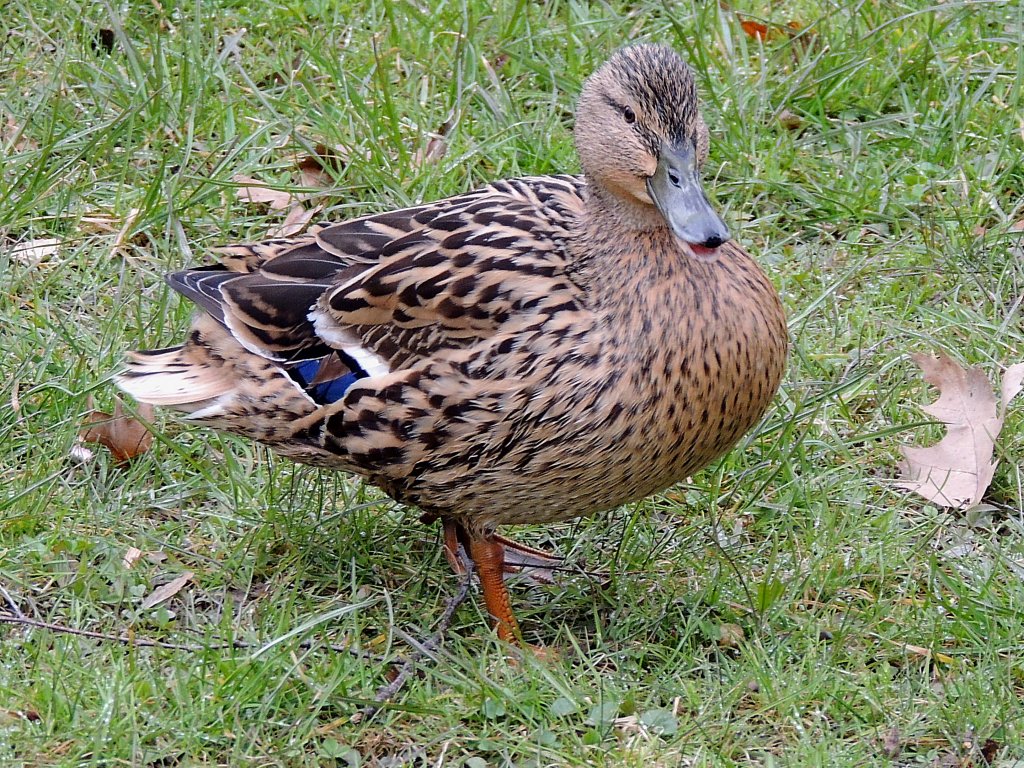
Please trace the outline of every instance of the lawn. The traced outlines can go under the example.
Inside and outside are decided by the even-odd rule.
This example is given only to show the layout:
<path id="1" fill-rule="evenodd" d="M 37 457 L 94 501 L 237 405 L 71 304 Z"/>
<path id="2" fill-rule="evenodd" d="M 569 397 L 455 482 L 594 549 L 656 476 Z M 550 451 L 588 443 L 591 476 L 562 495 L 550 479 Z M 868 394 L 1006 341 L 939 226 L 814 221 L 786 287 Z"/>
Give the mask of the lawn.
<path id="1" fill-rule="evenodd" d="M 1024 360 L 1024 7 L 1018 2 L 654 2 L 335 2 L 307 0 L 86 3 L 79 0 L 7 0 L 0 22 L 0 615 L 0 664 L 0 766 L 462 766 L 1024 766 L 1024 396 L 1012 404 L 995 450 L 1000 462 L 983 506 L 965 512 L 939 507 L 895 485 L 900 444 L 935 442 L 943 433 L 919 408 L 937 398 L 909 355 L 942 351 L 998 381 L 1003 367 Z M 640 38 L 673 44 L 695 67 L 713 140 L 706 183 L 738 239 L 759 258 L 784 298 L 793 341 L 786 381 L 763 423 L 722 461 L 657 498 L 573 524 L 511 530 L 519 540 L 560 550 L 568 563 L 551 586 L 519 584 L 512 593 L 527 639 L 562 649 L 557 659 L 512 661 L 491 633 L 475 586 L 444 629 L 445 608 L 461 588 L 439 550 L 440 532 L 357 479 L 294 465 L 250 444 L 156 416 L 153 448 L 123 468 L 100 446 L 87 456 L 75 440 L 92 407 L 111 410 L 122 351 L 181 340 L 191 309 L 162 283 L 165 271 L 208 260 L 210 247 L 268 235 L 288 211 L 248 200 L 239 175 L 324 206 L 317 217 L 349 217 L 458 193 L 497 177 L 576 170 L 570 125 L 580 82 L 617 46 Z M 444 641 L 373 717 L 360 717 L 398 662 L 439 631 Z M 318 152 L 314 188 L 297 166 Z"/>

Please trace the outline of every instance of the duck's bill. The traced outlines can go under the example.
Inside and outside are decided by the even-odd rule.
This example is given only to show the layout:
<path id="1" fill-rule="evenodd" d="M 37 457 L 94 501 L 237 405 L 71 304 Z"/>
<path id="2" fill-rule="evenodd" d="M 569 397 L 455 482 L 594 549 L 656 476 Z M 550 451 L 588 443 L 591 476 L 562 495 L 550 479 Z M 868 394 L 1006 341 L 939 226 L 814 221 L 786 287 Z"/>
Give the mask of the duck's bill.
<path id="1" fill-rule="evenodd" d="M 731 238 L 723 220 L 710 204 L 699 179 L 695 148 L 690 141 L 683 146 L 672 146 L 666 143 L 662 148 L 655 174 L 647 180 L 647 187 L 650 197 L 677 237 L 698 252 L 715 249 Z"/>

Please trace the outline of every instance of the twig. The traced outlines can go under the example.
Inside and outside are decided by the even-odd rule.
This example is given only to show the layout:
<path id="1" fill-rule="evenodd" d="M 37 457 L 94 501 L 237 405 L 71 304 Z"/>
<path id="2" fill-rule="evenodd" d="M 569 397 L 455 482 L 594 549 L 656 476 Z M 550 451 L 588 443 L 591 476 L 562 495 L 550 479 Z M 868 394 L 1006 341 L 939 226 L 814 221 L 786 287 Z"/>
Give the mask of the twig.
<path id="1" fill-rule="evenodd" d="M 142 647 L 156 647 L 193 652 L 204 650 L 204 646 L 171 643 L 123 635 L 119 636 L 68 627 L 63 625 L 42 621 L 11 613 L 2 612 L 0 616 L 0 623 L 19 625 L 60 633 Z M 231 647 L 230 643 L 212 647 L 219 648 Z"/>
<path id="2" fill-rule="evenodd" d="M 0 585 L 0 596 L 3 597 L 9 608 L 10 613 L 14 615 L 17 618 L 22 619 L 26 618 L 17 603 L 1 582 Z"/>
<path id="3" fill-rule="evenodd" d="M 414 671 L 418 663 L 425 657 L 434 657 L 434 653 L 444 639 L 457 609 L 466 600 L 473 573 L 472 569 L 467 569 L 460 584 L 459 590 L 447 603 L 434 635 L 422 643 L 417 643 L 414 638 L 406 637 L 406 641 L 411 643 L 417 648 L 411 656 L 397 663 L 393 669 L 397 669 L 397 673 L 392 681 L 379 689 L 375 697 L 375 703 L 365 707 L 353 717 L 353 722 L 359 722 L 375 715 L 387 701 L 394 697 Z"/>
<path id="4" fill-rule="evenodd" d="M 79 629 L 29 618 L 19 613 L 0 611 L 0 624 L 9 624 L 41 629 L 61 634 L 66 634 L 139 647 L 152 647 L 196 653 L 202 651 L 232 649 L 251 649 L 259 645 L 240 640 L 205 645 L 164 642 L 131 635 L 115 635 Z M 316 647 L 323 647 L 338 653 L 348 653 L 363 658 L 380 661 L 370 654 L 352 649 L 346 645 L 320 643 L 314 640 L 306 640 L 299 643 L 299 648 L 310 649 Z"/>

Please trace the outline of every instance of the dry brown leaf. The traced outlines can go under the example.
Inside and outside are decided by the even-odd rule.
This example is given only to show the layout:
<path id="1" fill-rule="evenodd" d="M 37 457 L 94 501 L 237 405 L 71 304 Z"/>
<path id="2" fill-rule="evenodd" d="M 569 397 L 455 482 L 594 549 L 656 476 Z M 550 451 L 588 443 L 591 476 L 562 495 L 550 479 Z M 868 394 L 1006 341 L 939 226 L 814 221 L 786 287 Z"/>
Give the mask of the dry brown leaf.
<path id="1" fill-rule="evenodd" d="M 8 153 L 18 153 L 31 151 L 39 148 L 36 142 L 25 136 L 23 127 L 16 122 L 12 117 L 8 117 L 4 123 L 0 125 L 0 149 Z"/>
<path id="2" fill-rule="evenodd" d="M 314 153 L 301 158 L 296 162 L 300 176 L 300 186 L 314 188 L 331 188 L 334 184 L 334 178 L 341 173 L 349 161 L 350 154 L 348 149 L 341 147 L 330 147 L 321 143 L 315 146 Z"/>
<path id="3" fill-rule="evenodd" d="M 231 180 L 238 184 L 237 195 L 240 200 L 253 204 L 267 204 L 272 210 L 285 210 L 292 204 L 293 198 L 291 193 L 276 189 L 272 189 L 253 177 L 242 175 L 234 175 Z"/>
<path id="4" fill-rule="evenodd" d="M 778 116 L 778 120 L 781 125 L 788 130 L 797 130 L 802 127 L 803 122 L 801 117 L 794 112 L 788 109 L 783 109 Z"/>
<path id="5" fill-rule="evenodd" d="M 39 238 L 15 244 L 11 252 L 12 258 L 22 264 L 30 266 L 35 266 L 60 252 L 61 241 L 54 238 Z"/>
<path id="6" fill-rule="evenodd" d="M 125 569 L 131 569 L 144 554 L 142 550 L 136 547 L 132 546 L 125 553 L 122 560 L 122 564 Z"/>
<path id="7" fill-rule="evenodd" d="M 947 507 L 968 508 L 978 504 L 991 482 L 996 465 L 993 457 L 995 441 L 1002 427 L 1008 403 L 1021 391 L 1024 381 L 1024 362 L 1007 368 L 1002 378 L 1001 402 L 997 403 L 990 383 L 980 368 L 963 369 L 946 354 L 937 356 L 914 355 L 913 360 L 921 367 L 925 381 L 937 387 L 940 393 L 939 399 L 921 409 L 945 423 L 948 431 L 939 443 L 926 447 L 900 446 L 905 461 L 900 463 L 901 480 L 899 486 L 915 492 L 932 502 Z"/>
<path id="8" fill-rule="evenodd" d="M 444 157 L 448 147 L 445 139 L 454 124 L 454 119 L 450 118 L 440 125 L 435 133 L 431 134 L 425 145 L 420 147 L 417 151 L 412 160 L 414 167 L 419 168 L 425 165 L 435 163 Z"/>
<path id="9" fill-rule="evenodd" d="M 79 436 L 84 442 L 104 445 L 111 451 L 117 464 L 124 464 L 149 450 L 153 439 L 152 434 L 142 422 L 125 414 L 122 402 L 117 398 L 113 415 L 91 409 L 87 417 L 87 426 L 80 431 Z M 140 404 L 137 411 L 138 415 L 147 420 L 153 419 L 153 406 L 146 404 Z M 90 397 L 88 404 L 92 409 L 92 401 Z"/>
<path id="10" fill-rule="evenodd" d="M 764 41 L 769 38 L 769 30 L 767 26 L 761 23 L 748 19 L 740 19 L 740 24 L 745 33 L 752 38 Z"/>
<path id="11" fill-rule="evenodd" d="M 289 211 L 284 221 L 279 225 L 270 229 L 266 234 L 266 238 L 285 238 L 299 234 L 306 228 L 313 217 L 324 208 L 321 204 L 307 210 L 302 204 L 296 204 Z"/>
<path id="12" fill-rule="evenodd" d="M 896 758 L 899 754 L 901 750 L 901 735 L 898 727 L 894 726 L 886 733 L 882 743 L 882 754 L 891 760 Z"/>
<path id="13" fill-rule="evenodd" d="M 745 634 L 743 629 L 740 625 L 732 623 L 722 623 L 719 627 L 719 633 L 718 646 L 725 648 L 735 648 L 739 646 L 745 638 Z"/>
<path id="14" fill-rule="evenodd" d="M 987 764 L 992 764 L 995 758 L 997 757 L 1001 747 L 1000 743 L 993 739 L 991 737 L 985 741 L 980 750 L 981 755 Z"/>
<path id="15" fill-rule="evenodd" d="M 425 146 L 420 148 L 416 153 L 412 161 L 414 167 L 419 168 L 429 164 L 435 163 L 444 157 L 447 151 L 447 144 L 443 138 L 434 134 L 427 142 Z"/>
<path id="16" fill-rule="evenodd" d="M 93 50 L 99 53 L 112 54 L 116 41 L 116 35 L 113 29 L 106 28 L 102 28 L 97 30 L 91 42 Z"/>
<path id="17" fill-rule="evenodd" d="M 954 661 L 953 657 L 938 651 L 933 651 L 927 648 L 907 643 L 902 643 L 891 641 L 890 642 L 910 654 L 916 656 L 933 661 L 948 665 L 952 664 Z"/>
<path id="18" fill-rule="evenodd" d="M 180 576 L 154 590 L 142 601 L 140 608 L 146 610 L 166 601 L 175 596 L 194 576 L 194 572 L 188 571 Z"/>
<path id="19" fill-rule="evenodd" d="M 112 214 L 100 212 L 84 216 L 80 218 L 78 227 L 80 231 L 91 233 L 111 234 L 117 233 L 122 225 L 122 222 Z"/>
<path id="20" fill-rule="evenodd" d="M 121 227 L 118 231 L 111 249 L 112 254 L 124 245 L 129 240 L 128 235 L 131 230 L 134 226 L 141 212 L 140 208 L 131 208 L 125 217 Z"/>

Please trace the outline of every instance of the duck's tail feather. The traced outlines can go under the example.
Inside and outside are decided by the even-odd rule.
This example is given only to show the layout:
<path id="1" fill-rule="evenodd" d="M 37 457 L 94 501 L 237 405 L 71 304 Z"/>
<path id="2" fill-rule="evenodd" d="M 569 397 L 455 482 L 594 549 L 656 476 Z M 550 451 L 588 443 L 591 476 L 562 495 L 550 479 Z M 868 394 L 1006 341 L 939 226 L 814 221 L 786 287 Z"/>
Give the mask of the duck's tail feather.
<path id="1" fill-rule="evenodd" d="M 231 376 L 224 376 L 223 366 L 216 366 L 197 358 L 202 357 L 202 350 L 193 346 L 186 345 L 160 350 L 131 352 L 128 356 L 127 367 L 115 378 L 117 385 L 138 401 L 161 406 L 167 406 L 190 413 L 229 393 L 236 386 Z"/>
<path id="2" fill-rule="evenodd" d="M 195 319 L 187 342 L 180 347 L 129 353 L 127 364 L 116 378 L 116 383 L 138 401 L 171 408 L 184 413 L 190 421 L 242 435 L 276 447 L 292 439 L 305 428 L 303 420 L 321 407 L 313 397 L 326 388 L 326 395 L 334 396 L 334 379 L 344 379 L 346 369 L 336 371 L 330 366 L 318 379 L 319 368 L 311 365 L 301 369 L 296 379 L 280 364 L 249 352 L 221 325 L 209 315 L 201 312 Z M 308 460 L 306 449 L 300 446 L 296 451 Z M 301 374 L 308 374 L 312 379 L 305 383 Z"/>

